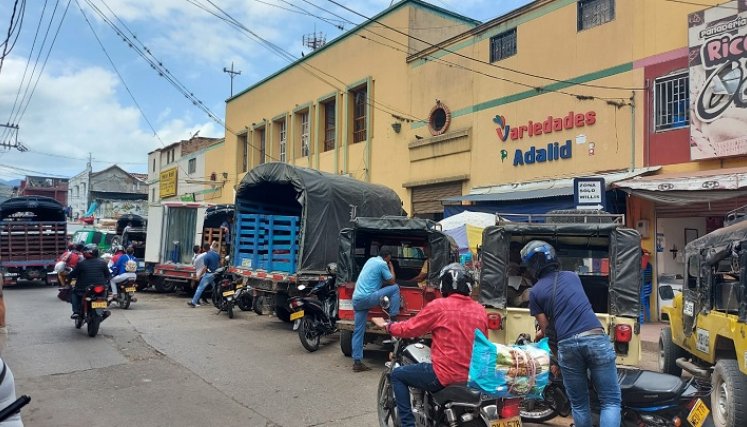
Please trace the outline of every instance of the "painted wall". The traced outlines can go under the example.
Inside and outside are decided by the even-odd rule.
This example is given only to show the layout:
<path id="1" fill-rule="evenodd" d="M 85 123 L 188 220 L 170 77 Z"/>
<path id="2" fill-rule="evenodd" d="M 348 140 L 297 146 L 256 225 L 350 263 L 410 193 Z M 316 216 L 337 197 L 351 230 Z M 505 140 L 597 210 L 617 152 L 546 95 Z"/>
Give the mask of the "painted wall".
<path id="1" fill-rule="evenodd" d="M 148 162 L 148 202 L 152 204 L 161 202 L 160 189 L 160 172 L 174 168 L 177 170 L 177 195 L 167 200 L 178 201 L 184 198 L 199 202 L 217 200 L 223 192 L 225 179 L 221 170 L 206 169 L 205 162 L 206 153 L 216 150 L 221 153 L 223 149 L 223 142 L 215 139 L 193 138 L 149 153 Z M 195 171 L 190 173 L 189 164 L 194 159 Z M 215 186 L 209 183 L 212 173 L 215 173 Z M 174 148 L 174 161 L 166 152 Z M 198 139 L 202 142 L 197 145 L 193 142 Z"/>
<path id="2" fill-rule="evenodd" d="M 683 273 L 684 267 L 685 228 L 698 229 L 698 236 L 705 236 L 706 220 L 704 217 L 694 217 L 692 218 L 658 218 L 657 223 L 656 231 L 664 236 L 665 242 L 663 252 L 657 252 L 655 271 L 659 275 L 666 273 Z M 675 246 L 678 251 L 676 259 L 671 251 Z"/>

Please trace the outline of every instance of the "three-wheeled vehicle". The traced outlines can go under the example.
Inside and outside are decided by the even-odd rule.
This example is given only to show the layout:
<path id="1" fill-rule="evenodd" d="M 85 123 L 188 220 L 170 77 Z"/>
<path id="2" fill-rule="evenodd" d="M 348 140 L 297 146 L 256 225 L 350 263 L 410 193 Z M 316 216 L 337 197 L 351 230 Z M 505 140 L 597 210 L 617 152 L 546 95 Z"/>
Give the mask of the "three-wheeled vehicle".
<path id="1" fill-rule="evenodd" d="M 715 425 L 719 427 L 735 427 L 745 425 L 747 418 L 747 273 L 747 221 L 742 221 L 712 232 L 687 244 L 685 248 L 685 260 L 683 292 L 675 296 L 672 306 L 665 308 L 670 322 L 670 327 L 662 329 L 659 342 L 659 366 L 661 371 L 669 374 L 680 375 L 683 369 L 694 375 L 710 378 L 713 389 L 711 396 L 711 408 Z"/>
<path id="2" fill-rule="evenodd" d="M 496 214 L 497 225 L 484 229 L 482 244 L 479 302 L 485 306 L 493 323 L 501 323 L 500 328 L 489 331 L 489 340 L 502 344 L 514 344 L 521 334 L 535 335 L 535 318 L 530 315 L 527 300 L 516 296 L 526 295 L 519 252 L 526 243 L 534 239 L 547 241 L 555 248 L 563 270 L 576 272 L 597 316 L 608 333 L 616 351 L 618 364 L 637 365 L 641 358 L 641 351 L 638 319 L 640 310 L 641 264 L 640 234 L 636 230 L 624 227 L 624 216 L 594 211 L 580 211 L 568 210 L 535 215 Z M 522 404 L 522 415 L 526 421 L 541 422 L 555 417 L 558 413 L 545 403 L 525 400 Z M 531 293 L 531 280 L 528 288 Z"/>
<path id="3" fill-rule="evenodd" d="M 370 257 L 377 256 L 380 249 L 386 245 L 393 251 L 392 260 L 395 270 L 396 283 L 400 286 L 401 306 L 398 319 L 405 320 L 414 316 L 429 302 L 439 297 L 438 284 L 438 276 L 441 269 L 450 263 L 458 261 L 458 247 L 452 238 L 439 230 L 436 223 L 425 219 L 387 216 L 379 218 L 360 217 L 353 220 L 351 228 L 343 229 L 340 233 L 338 261 L 337 284 L 339 315 L 338 328 L 341 332 L 340 337 L 341 350 L 349 358 L 352 354 L 352 333 L 354 329 L 354 313 L 352 299 L 357 277 L 365 263 Z M 388 337 L 383 329 L 377 328 L 369 321 L 366 330 L 364 341 L 380 343 Z M 412 280 L 418 276 L 427 261 L 427 279 L 422 284 Z M 380 307 L 369 309 L 369 320 L 373 317 L 386 317 Z"/>

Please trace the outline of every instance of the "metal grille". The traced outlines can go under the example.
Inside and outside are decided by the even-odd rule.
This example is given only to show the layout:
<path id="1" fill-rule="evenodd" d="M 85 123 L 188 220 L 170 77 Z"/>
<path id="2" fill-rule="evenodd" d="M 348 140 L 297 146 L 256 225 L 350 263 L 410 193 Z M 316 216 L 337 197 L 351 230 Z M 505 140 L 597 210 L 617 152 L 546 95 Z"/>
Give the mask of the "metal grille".
<path id="1" fill-rule="evenodd" d="M 333 150 L 335 146 L 336 124 L 336 118 L 335 109 L 336 105 L 335 101 L 331 101 L 324 104 L 325 120 L 325 128 L 324 151 L 328 151 Z"/>
<path id="2" fill-rule="evenodd" d="M 366 128 L 367 116 L 366 118 L 367 102 L 367 88 L 363 88 L 353 92 L 354 100 L 353 134 L 353 144 L 367 140 Z"/>
<path id="3" fill-rule="evenodd" d="M 286 122 L 287 121 L 283 120 L 278 123 L 279 127 L 279 160 L 282 162 L 286 162 L 287 132 Z"/>
<path id="4" fill-rule="evenodd" d="M 615 0 L 578 0 L 578 29 L 579 31 L 595 27 L 611 21 L 615 18 Z"/>
<path id="5" fill-rule="evenodd" d="M 301 114 L 301 148 L 302 156 L 305 157 L 310 155 L 310 145 L 309 121 L 309 112 L 307 111 Z"/>
<path id="6" fill-rule="evenodd" d="M 679 75 L 658 79 L 655 81 L 654 90 L 654 100 L 655 130 L 660 131 L 685 127 L 689 125 L 689 80 L 687 72 Z"/>
<path id="7" fill-rule="evenodd" d="M 259 131 L 258 130 L 259 144 L 259 164 L 264 164 L 265 162 L 266 151 L 265 130 L 263 129 Z"/>
<path id="8" fill-rule="evenodd" d="M 513 29 L 497 35 L 490 39 L 490 61 L 495 62 L 511 56 L 515 55 L 517 51 L 517 36 L 516 29 Z"/>

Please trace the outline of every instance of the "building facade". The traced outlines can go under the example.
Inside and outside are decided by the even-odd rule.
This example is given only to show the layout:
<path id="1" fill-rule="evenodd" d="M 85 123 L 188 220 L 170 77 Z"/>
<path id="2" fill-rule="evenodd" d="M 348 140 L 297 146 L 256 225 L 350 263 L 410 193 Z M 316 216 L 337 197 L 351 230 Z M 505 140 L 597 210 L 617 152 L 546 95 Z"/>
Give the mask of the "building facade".
<path id="1" fill-rule="evenodd" d="M 714 81 L 714 67 L 742 58 L 740 52 L 706 47 L 710 35 L 719 35 L 718 24 L 742 14 L 743 1 L 712 9 L 720 0 L 685 2 L 641 0 L 539 0 L 483 24 L 419 0 L 403 0 L 302 59 L 229 99 L 226 108 L 226 144 L 206 157 L 206 171 L 226 172 L 228 186 L 237 186 L 246 171 L 263 162 L 284 161 L 389 186 L 399 193 L 409 214 L 436 219 L 466 210 L 513 213 L 538 213 L 574 207 L 573 177 L 605 178 L 604 210 L 625 214 L 628 225 L 640 229 L 644 247 L 654 254 L 655 276 L 681 273 L 684 265 L 677 254 L 688 240 L 722 225 L 725 213 L 747 202 L 742 193 L 747 151 L 733 135 L 744 131 L 739 109 L 727 109 L 719 128 L 713 118 L 689 113 L 704 90 L 728 100 L 736 99 L 734 84 L 713 85 L 712 81 L 732 82 L 728 75 Z M 231 203 L 231 196 L 224 191 L 221 202 Z"/>
<path id="2" fill-rule="evenodd" d="M 223 138 L 192 137 L 188 140 L 183 140 L 153 151 L 148 154 L 148 173 L 147 177 L 148 189 L 148 203 L 157 204 L 163 201 L 183 201 L 187 202 L 208 201 L 220 198 L 225 191 L 226 174 L 222 172 L 206 172 L 205 163 L 206 153 L 213 151 L 221 154 L 223 146 Z M 228 192 L 232 202 L 233 193 L 229 188 Z"/>
<path id="3" fill-rule="evenodd" d="M 115 165 L 97 172 L 92 172 L 89 164 L 84 172 L 71 178 L 68 194 L 73 212 L 73 219 L 84 217 L 93 208 L 93 214 L 98 218 L 118 218 L 125 214 L 134 214 L 147 217 L 147 186 L 144 175 L 130 173 Z"/>
<path id="4" fill-rule="evenodd" d="M 68 179 L 64 178 L 36 176 L 26 176 L 21 182 L 18 189 L 18 196 L 43 196 L 53 198 L 64 206 L 68 206 Z"/>

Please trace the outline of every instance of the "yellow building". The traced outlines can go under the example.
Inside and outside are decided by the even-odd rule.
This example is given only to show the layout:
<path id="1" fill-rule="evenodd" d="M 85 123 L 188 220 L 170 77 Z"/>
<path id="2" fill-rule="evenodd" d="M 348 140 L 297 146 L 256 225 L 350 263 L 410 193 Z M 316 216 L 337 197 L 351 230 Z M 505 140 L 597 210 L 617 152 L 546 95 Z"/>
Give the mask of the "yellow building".
<path id="1" fill-rule="evenodd" d="M 419 0 L 403 0 L 319 49 L 227 100 L 226 141 L 222 148 L 206 153 L 206 172 L 226 176 L 226 190 L 236 185 L 250 168 L 266 161 L 284 161 L 389 186 L 399 193 L 409 214 L 437 219 L 467 209 L 488 212 L 537 212 L 574 207 L 573 177 L 601 177 L 605 179 L 605 210 L 627 214 L 628 224 L 639 228 L 644 238 L 643 246 L 653 253 L 656 275 L 680 273 L 684 265 L 677 254 L 687 240 L 722 226 L 724 214 L 747 201 L 747 151 L 742 140 L 715 141 L 716 135 L 744 134 L 747 124 L 707 116 L 691 120 L 692 108 L 713 83 L 713 69 L 699 65 L 707 39 L 722 30 L 714 23 L 745 12 L 743 2 L 732 2 L 704 11 L 722 0 L 687 2 L 664 0 L 539 0 L 483 24 Z M 714 49 L 710 61 L 739 60 L 737 49 L 727 58 Z M 224 191 L 215 201 L 232 202 L 230 191 Z M 726 111 L 740 119 L 741 103 Z M 735 91 L 725 84 L 731 96 L 712 99 L 733 101 Z"/>

